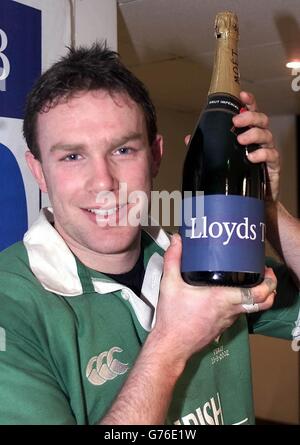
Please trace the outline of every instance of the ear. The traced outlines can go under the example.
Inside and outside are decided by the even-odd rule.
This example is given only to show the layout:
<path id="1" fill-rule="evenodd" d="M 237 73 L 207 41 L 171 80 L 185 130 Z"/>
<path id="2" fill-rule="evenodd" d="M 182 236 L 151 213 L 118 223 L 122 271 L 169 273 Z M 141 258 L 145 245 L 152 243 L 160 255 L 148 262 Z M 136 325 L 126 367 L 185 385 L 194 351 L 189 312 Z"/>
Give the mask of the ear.
<path id="1" fill-rule="evenodd" d="M 156 138 L 151 147 L 152 159 L 152 163 L 151 168 L 152 176 L 153 178 L 157 176 L 162 158 L 163 154 L 163 138 L 161 135 L 157 135 Z"/>
<path id="2" fill-rule="evenodd" d="M 41 191 L 47 193 L 47 187 L 44 174 L 41 163 L 38 159 L 36 159 L 29 149 L 25 154 L 26 161 L 28 166 L 36 181 Z"/>

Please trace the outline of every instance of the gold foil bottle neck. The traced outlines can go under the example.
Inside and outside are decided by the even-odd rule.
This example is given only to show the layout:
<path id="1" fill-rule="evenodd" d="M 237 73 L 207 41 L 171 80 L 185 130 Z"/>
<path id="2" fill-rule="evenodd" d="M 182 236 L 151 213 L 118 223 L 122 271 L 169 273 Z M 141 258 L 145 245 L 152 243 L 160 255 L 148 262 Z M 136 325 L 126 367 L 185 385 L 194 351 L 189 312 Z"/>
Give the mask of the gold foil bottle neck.
<path id="1" fill-rule="evenodd" d="M 208 95 L 222 93 L 229 94 L 239 99 L 240 91 L 240 78 L 238 60 L 238 38 L 239 34 L 238 29 L 238 19 L 236 14 L 231 12 L 221 12 L 216 15 L 215 28 L 217 40 L 216 41 L 216 47 L 213 70 L 209 91 Z"/>
<path id="2" fill-rule="evenodd" d="M 226 12 L 221 12 L 216 15 L 215 24 L 215 34 L 217 38 L 225 38 L 230 36 L 235 38 L 238 39 L 239 37 L 239 32 L 238 19 L 236 14 L 232 12 L 228 11 L 224 11 Z"/>

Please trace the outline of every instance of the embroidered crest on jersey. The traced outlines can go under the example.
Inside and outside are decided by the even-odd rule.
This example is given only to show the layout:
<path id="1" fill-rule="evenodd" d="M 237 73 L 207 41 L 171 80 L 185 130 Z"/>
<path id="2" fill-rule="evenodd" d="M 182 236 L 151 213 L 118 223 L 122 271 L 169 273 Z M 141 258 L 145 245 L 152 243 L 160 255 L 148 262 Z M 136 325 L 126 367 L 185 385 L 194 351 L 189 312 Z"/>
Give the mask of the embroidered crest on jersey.
<path id="1" fill-rule="evenodd" d="M 126 373 L 129 368 L 128 363 L 123 363 L 117 359 L 113 357 L 113 353 L 120 353 L 124 351 L 118 347 L 113 347 L 108 351 L 102 352 L 97 356 L 93 356 L 89 361 L 87 365 L 86 372 L 86 376 L 90 383 L 97 386 L 102 385 L 108 381 L 108 380 L 112 380 L 118 376 Z"/>

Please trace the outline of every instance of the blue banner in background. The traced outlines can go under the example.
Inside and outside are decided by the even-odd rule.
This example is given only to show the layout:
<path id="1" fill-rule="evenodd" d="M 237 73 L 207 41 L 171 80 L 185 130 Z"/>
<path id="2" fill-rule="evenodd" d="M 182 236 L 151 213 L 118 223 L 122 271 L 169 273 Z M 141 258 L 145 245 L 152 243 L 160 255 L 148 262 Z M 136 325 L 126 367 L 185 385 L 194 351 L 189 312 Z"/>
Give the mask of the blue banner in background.
<path id="1" fill-rule="evenodd" d="M 41 11 L 11 0 L 0 0 L 0 210 L 0 250 L 21 239 L 28 227 L 28 209 L 23 179 L 17 159 L 23 158 L 26 146 L 22 141 L 21 128 L 26 97 L 36 79 L 38 78 L 41 72 Z M 15 119 L 20 120 L 18 125 Z"/>
<path id="2" fill-rule="evenodd" d="M 0 250 L 4 249 L 16 241 L 22 239 L 24 234 L 28 227 L 26 198 L 24 185 L 21 173 L 17 161 L 9 149 L 0 143 L 0 206 L 1 212 L 0 235 Z"/>
<path id="3" fill-rule="evenodd" d="M 14 118 L 22 119 L 26 95 L 41 72 L 41 11 L 36 9 L 16 2 L 12 0 L 0 0 L 0 69 L 2 68 L 0 75 L 0 116 Z"/>

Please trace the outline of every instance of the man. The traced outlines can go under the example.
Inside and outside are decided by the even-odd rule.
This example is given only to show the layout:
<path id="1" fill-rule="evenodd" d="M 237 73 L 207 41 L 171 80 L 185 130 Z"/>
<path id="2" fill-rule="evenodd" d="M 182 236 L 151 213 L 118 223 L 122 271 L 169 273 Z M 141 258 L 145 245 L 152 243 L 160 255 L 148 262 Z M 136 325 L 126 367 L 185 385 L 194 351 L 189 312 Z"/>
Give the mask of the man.
<path id="1" fill-rule="evenodd" d="M 90 49 L 73 50 L 43 75 L 29 96 L 24 123 L 24 134 L 30 151 L 26 153 L 27 162 L 42 191 L 48 192 L 54 210 L 44 210 L 21 242 L 2 253 L 0 261 L 0 325 L 6 332 L 7 347 L 0 360 L 0 422 L 12 424 L 129 424 L 196 423 L 207 424 L 254 423 L 247 330 L 258 331 L 291 338 L 298 312 L 298 291 L 283 269 L 278 268 L 280 304 L 264 316 L 273 303 L 277 281 L 272 269 L 266 268 L 265 281 L 249 293 L 236 288 L 192 287 L 182 281 L 180 273 L 181 242 L 179 235 L 174 235 L 169 246 L 169 239 L 163 231 L 142 231 L 139 225 L 123 224 L 135 206 L 129 199 L 120 198 L 121 184 L 126 184 L 128 192 L 141 191 L 149 198 L 153 177 L 157 174 L 162 154 L 162 138 L 157 133 L 154 108 L 144 87 L 120 62 L 115 53 L 96 45 Z M 255 112 L 256 105 L 251 95 L 244 93 L 242 99 L 250 110 L 235 118 L 235 126 L 255 126 L 240 137 L 242 143 L 257 142 L 263 147 L 251 155 L 252 162 L 267 161 L 271 183 L 270 207 L 275 214 L 271 218 L 279 224 L 288 218 L 295 223 L 277 204 L 278 160 L 265 115 Z M 244 302 L 260 312 L 247 317 Z M 290 246 L 283 252 L 294 267 Z M 286 306 L 283 314 L 280 303 Z"/>

